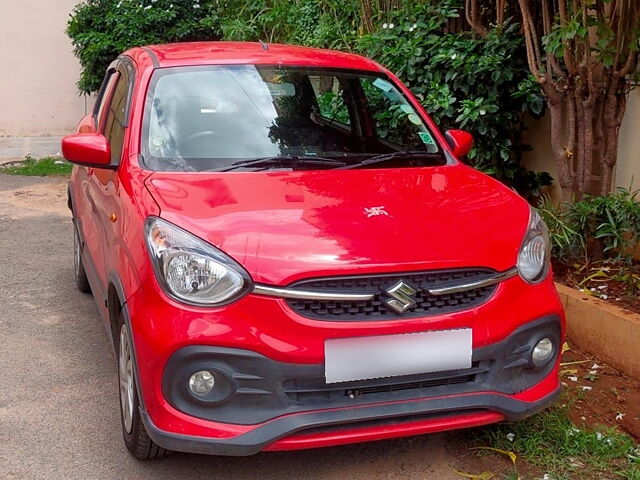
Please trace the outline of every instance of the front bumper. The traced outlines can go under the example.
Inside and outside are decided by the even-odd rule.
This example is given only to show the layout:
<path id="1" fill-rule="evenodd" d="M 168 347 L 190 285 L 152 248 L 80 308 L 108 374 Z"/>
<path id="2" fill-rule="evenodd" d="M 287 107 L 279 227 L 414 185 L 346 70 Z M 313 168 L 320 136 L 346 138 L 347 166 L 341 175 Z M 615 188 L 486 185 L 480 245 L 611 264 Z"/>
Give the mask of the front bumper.
<path id="1" fill-rule="evenodd" d="M 481 425 L 501 421 L 517 421 L 547 407 L 558 396 L 557 373 L 558 355 L 562 341 L 560 317 L 552 315 L 522 326 L 501 342 L 474 350 L 472 369 L 327 385 L 318 379 L 323 365 L 298 365 L 276 362 L 254 352 L 227 348 L 192 346 L 177 350 L 165 367 L 163 392 L 172 407 L 187 415 L 210 421 L 251 427 L 243 433 L 227 438 L 194 437 L 163 431 L 155 426 L 149 416 L 143 411 L 145 425 L 151 438 L 162 447 L 172 450 L 223 455 L 250 455 L 262 450 L 305 448 Z M 225 395 L 207 399 L 195 398 L 185 387 L 191 373 L 201 369 L 212 371 Z M 531 348 L 543 337 L 552 339 L 556 354 L 544 367 L 534 369 L 529 362 Z M 520 393 L 544 383 L 555 384 L 545 395 L 530 402 L 517 397 Z"/>
<path id="2" fill-rule="evenodd" d="M 550 393 L 537 401 L 526 402 L 507 395 L 496 393 L 482 393 L 440 397 L 411 401 L 308 412 L 283 416 L 261 425 L 241 435 L 224 439 L 189 436 L 162 431 L 153 424 L 146 412 L 141 413 L 148 434 L 154 442 L 166 449 L 183 452 L 231 456 L 252 455 L 273 445 L 272 450 L 324 446 L 322 435 L 314 437 L 320 427 L 328 427 L 347 429 L 346 433 L 349 442 L 388 438 L 396 436 L 422 433 L 483 425 L 500 421 L 516 421 L 543 410 L 555 401 L 560 393 L 560 385 Z M 292 446 L 285 441 L 281 448 L 277 448 L 277 441 L 285 437 L 306 432 L 311 442 L 305 442 L 303 437 L 296 438 Z M 346 443 L 335 437 L 328 444 Z M 386 431 L 385 426 L 396 427 Z"/>
<path id="3" fill-rule="evenodd" d="M 149 281 L 127 301 L 124 309 L 132 330 L 143 417 L 149 434 L 159 445 L 172 450 L 225 455 L 249 455 L 259 451 L 317 447 L 425 433 L 480 425 L 507 420 L 514 421 L 543 409 L 555 399 L 559 390 L 557 359 L 534 375 L 521 375 L 523 364 L 505 369 L 511 362 L 504 359 L 499 362 L 492 360 L 510 352 L 508 339 L 538 322 L 555 324 L 560 337 L 556 346 L 561 345 L 564 323 L 562 309 L 551 279 L 535 286 L 526 285 L 517 277 L 500 284 L 491 301 L 473 309 L 435 317 L 379 322 L 325 322 L 298 316 L 280 299 L 248 295 L 234 304 L 218 309 L 204 309 L 185 307 L 167 299 Z M 474 360 L 480 370 L 472 383 L 439 386 L 418 391 L 405 389 L 380 396 L 373 394 L 350 399 L 333 391 L 328 402 L 316 402 L 311 394 L 308 402 L 286 401 L 286 379 L 305 377 L 305 387 L 322 387 L 324 342 L 330 338 L 382 335 L 473 327 Z M 235 395 L 211 408 L 206 402 L 196 409 L 190 404 L 180 404 L 167 389 L 176 392 L 186 385 L 183 381 L 173 387 L 166 376 L 177 353 L 200 348 L 209 362 L 208 353 L 218 351 L 217 363 L 227 352 L 249 352 L 250 368 L 243 368 L 234 361 L 221 366 L 232 378 L 235 373 L 248 380 L 250 370 L 269 370 L 259 385 L 235 384 L 234 388 L 248 388 L 243 395 L 246 401 Z"/>

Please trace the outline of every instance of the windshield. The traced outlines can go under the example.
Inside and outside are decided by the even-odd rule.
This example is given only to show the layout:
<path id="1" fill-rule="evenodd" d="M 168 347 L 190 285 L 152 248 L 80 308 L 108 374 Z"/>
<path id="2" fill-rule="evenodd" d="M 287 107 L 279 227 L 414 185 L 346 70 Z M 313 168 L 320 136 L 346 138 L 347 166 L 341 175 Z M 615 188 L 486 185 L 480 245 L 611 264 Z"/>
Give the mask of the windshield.
<path id="1" fill-rule="evenodd" d="M 194 171 L 227 170 L 250 171 L 272 169 L 319 169 L 334 168 L 338 165 L 354 165 L 368 158 L 398 152 L 411 152 L 411 155 L 397 155 L 375 162 L 375 168 L 438 165 L 447 163 L 432 134 L 403 94 L 384 76 L 371 73 L 314 68 L 244 65 L 224 66 L 184 67 L 161 69 L 155 71 L 147 97 L 142 142 L 143 163 L 146 168 L 164 171 Z"/>

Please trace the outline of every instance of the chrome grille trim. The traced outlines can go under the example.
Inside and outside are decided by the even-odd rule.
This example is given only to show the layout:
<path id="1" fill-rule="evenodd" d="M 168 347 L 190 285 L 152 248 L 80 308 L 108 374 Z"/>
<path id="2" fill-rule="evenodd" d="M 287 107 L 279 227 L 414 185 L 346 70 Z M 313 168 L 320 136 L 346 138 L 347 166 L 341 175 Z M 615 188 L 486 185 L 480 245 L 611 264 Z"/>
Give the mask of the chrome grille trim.
<path id="1" fill-rule="evenodd" d="M 453 284 L 440 287 L 427 289 L 427 292 L 432 295 L 445 295 L 462 292 L 479 288 L 490 286 L 499 283 L 515 276 L 518 274 L 517 267 L 513 267 L 508 270 L 480 280 L 459 284 Z"/>
<path id="2" fill-rule="evenodd" d="M 374 293 L 354 294 L 343 294 L 332 292 L 326 292 L 309 291 L 287 288 L 283 288 L 269 287 L 265 285 L 255 284 L 253 293 L 261 295 L 283 298 L 295 299 L 312 300 L 341 301 L 367 301 L 374 298 Z"/>
<path id="3" fill-rule="evenodd" d="M 375 296 L 377 292 L 369 293 L 345 293 L 310 291 L 292 288 L 287 288 L 273 287 L 261 284 L 254 284 L 253 293 L 267 296 L 290 299 L 313 300 L 338 301 L 365 301 L 372 300 Z M 518 275 L 517 267 L 512 267 L 511 269 L 501 272 L 495 274 L 477 281 L 444 285 L 440 287 L 426 289 L 426 293 L 437 296 L 447 295 L 494 285 Z"/>

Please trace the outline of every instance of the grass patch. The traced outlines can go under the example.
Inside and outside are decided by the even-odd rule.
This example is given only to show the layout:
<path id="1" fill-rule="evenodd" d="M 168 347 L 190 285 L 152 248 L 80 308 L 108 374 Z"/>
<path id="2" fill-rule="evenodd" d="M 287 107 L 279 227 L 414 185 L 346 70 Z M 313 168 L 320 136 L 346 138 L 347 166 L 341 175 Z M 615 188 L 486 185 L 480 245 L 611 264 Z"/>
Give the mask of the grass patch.
<path id="1" fill-rule="evenodd" d="M 583 479 L 618 478 L 629 480 L 640 480 L 640 449 L 629 436 L 618 432 L 613 428 L 595 426 L 593 430 L 584 430 L 576 428 L 567 415 L 575 400 L 564 399 L 555 406 L 546 411 L 521 422 L 509 425 L 505 424 L 479 430 L 479 435 L 475 442 L 499 449 L 513 452 L 530 463 L 549 473 L 547 478 L 556 480 Z M 502 478 L 520 478 L 517 473 Z"/>
<path id="2" fill-rule="evenodd" d="M 0 169 L 1 172 L 14 175 L 35 176 L 66 176 L 70 174 L 72 169 L 72 164 L 60 158 L 50 157 L 39 159 L 28 157 L 19 164 L 6 167 Z"/>

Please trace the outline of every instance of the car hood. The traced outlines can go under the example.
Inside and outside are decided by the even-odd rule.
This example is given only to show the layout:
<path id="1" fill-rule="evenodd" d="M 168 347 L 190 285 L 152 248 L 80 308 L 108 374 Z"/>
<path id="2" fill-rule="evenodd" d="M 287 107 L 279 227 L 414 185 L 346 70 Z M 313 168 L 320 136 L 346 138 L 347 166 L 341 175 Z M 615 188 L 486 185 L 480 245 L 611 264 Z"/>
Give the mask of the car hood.
<path id="1" fill-rule="evenodd" d="M 242 264 L 256 282 L 283 285 L 303 278 L 325 276 L 467 267 L 488 267 L 503 271 L 513 266 L 528 223 L 529 207 L 523 199 L 490 177 L 463 165 L 423 168 L 204 173 L 155 172 L 146 179 L 146 186 L 160 208 L 160 216 L 206 240 Z"/>

